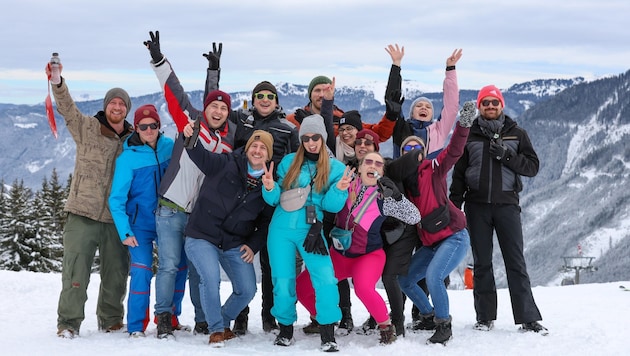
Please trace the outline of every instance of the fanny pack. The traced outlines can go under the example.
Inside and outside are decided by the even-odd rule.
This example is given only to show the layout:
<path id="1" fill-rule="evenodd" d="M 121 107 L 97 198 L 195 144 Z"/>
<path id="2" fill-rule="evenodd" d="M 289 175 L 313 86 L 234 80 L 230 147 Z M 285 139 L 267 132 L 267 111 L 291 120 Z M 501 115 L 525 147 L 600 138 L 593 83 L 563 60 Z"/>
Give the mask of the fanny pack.
<path id="1" fill-rule="evenodd" d="M 331 231 L 329 236 L 331 237 L 333 244 L 334 248 L 338 250 L 344 251 L 350 248 L 352 241 L 352 235 L 354 230 L 354 226 L 351 230 L 339 228 L 340 227 L 335 226 Z M 354 220 L 353 219 L 354 224 L 358 224 L 365 213 L 371 204 L 378 194 L 378 190 L 375 189 L 370 195 L 365 202 L 357 214 Z M 354 209 L 350 209 L 347 216 L 345 227 L 347 228 Z"/>
<path id="2" fill-rule="evenodd" d="M 306 187 L 301 187 L 288 190 L 281 193 L 280 200 L 280 205 L 285 211 L 290 212 L 298 210 L 304 206 L 309 195 L 311 191 L 311 186 L 307 185 Z"/>
<path id="3" fill-rule="evenodd" d="M 437 207 L 430 213 L 422 218 L 420 224 L 421 224 L 421 228 L 430 233 L 434 233 L 443 229 L 449 225 L 450 221 L 450 214 L 448 204 Z"/>

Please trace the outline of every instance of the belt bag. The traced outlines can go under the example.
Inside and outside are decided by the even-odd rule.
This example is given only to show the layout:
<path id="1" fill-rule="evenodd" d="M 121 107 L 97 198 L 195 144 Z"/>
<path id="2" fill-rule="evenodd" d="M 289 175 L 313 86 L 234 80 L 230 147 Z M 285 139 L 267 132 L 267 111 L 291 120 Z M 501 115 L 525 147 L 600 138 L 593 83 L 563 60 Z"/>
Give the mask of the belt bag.
<path id="1" fill-rule="evenodd" d="M 306 202 L 308 196 L 311 190 L 311 186 L 307 185 L 306 187 L 301 187 L 288 190 L 281 193 L 280 200 L 280 204 L 282 208 L 286 211 L 290 212 L 298 210 L 304 206 Z"/>
<path id="2" fill-rule="evenodd" d="M 352 238 L 353 230 L 348 230 L 340 228 L 335 226 L 330 232 L 330 236 L 332 240 L 334 247 L 338 250 L 346 251 L 351 245 L 352 243 Z"/>
<path id="3" fill-rule="evenodd" d="M 439 231 L 443 229 L 449 225 L 450 221 L 450 214 L 448 204 L 446 204 L 435 209 L 430 213 L 421 219 L 421 228 L 430 233 L 434 233 Z"/>

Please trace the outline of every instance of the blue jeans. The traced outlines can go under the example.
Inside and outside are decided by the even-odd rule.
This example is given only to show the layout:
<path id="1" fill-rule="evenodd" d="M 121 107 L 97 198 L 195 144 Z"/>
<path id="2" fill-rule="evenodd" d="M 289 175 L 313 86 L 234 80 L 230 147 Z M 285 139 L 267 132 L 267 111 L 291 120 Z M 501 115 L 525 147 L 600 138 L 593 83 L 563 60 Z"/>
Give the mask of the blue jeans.
<path id="1" fill-rule="evenodd" d="M 195 309 L 195 322 L 205 321 L 205 316 L 199 298 L 199 277 L 195 269 L 188 263 L 184 248 L 185 235 L 184 230 L 188 220 L 188 214 L 163 206 L 159 206 L 156 212 L 156 223 L 158 254 L 159 264 L 155 282 L 156 295 L 155 314 L 160 314 L 164 312 L 169 312 L 178 317 L 181 313 L 181 304 L 184 296 L 186 280 L 190 272 L 190 280 L 189 284 L 191 300 Z"/>
<path id="2" fill-rule="evenodd" d="M 459 265 L 466 255 L 470 240 L 467 229 L 463 229 L 448 237 L 435 247 L 421 247 L 412 257 L 407 275 L 402 275 L 398 278 L 401 289 L 413 302 L 418 308 L 422 314 L 426 315 L 435 312 L 435 318 L 444 320 L 449 318 L 449 303 L 448 294 L 443 280 Z M 416 283 L 425 277 L 433 307 L 424 292 Z"/>
<path id="3" fill-rule="evenodd" d="M 257 289 L 255 272 L 253 264 L 244 262 L 241 256 L 240 246 L 224 251 L 208 241 L 186 236 L 185 249 L 187 255 L 199 274 L 200 278 L 200 294 L 201 302 L 206 318 L 210 332 L 223 332 L 238 315 L 250 302 L 254 297 Z M 222 307 L 221 303 L 220 288 L 221 276 L 219 263 L 232 283 L 232 293 Z"/>

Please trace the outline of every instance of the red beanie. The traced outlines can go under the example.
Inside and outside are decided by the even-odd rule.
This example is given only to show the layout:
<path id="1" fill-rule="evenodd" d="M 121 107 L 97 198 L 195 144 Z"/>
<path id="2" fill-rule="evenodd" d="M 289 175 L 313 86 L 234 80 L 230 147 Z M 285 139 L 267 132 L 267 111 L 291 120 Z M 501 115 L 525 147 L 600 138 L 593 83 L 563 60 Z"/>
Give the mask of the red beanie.
<path id="1" fill-rule="evenodd" d="M 480 89 L 478 94 L 477 101 L 477 108 L 479 108 L 481 104 L 482 99 L 488 96 L 492 96 L 497 98 L 501 103 L 501 107 L 505 107 L 504 100 L 504 99 L 501 92 L 496 86 L 492 85 L 488 85 Z"/>
<path id="2" fill-rule="evenodd" d="M 214 101 L 221 101 L 227 104 L 228 110 L 229 111 L 231 111 L 231 100 L 230 95 L 222 91 L 218 90 L 215 90 L 210 92 L 207 96 L 204 101 L 204 110 L 208 105 Z"/>
<path id="3" fill-rule="evenodd" d="M 152 118 L 157 121 L 158 124 L 160 124 L 160 118 L 158 114 L 157 110 L 155 106 L 151 104 L 147 104 L 142 106 L 141 106 L 135 111 L 134 118 L 134 127 L 137 126 L 140 121 L 145 118 Z"/>
<path id="4" fill-rule="evenodd" d="M 379 135 L 372 131 L 372 130 L 364 128 L 357 133 L 356 138 L 357 139 L 361 139 L 372 140 L 374 145 L 375 151 L 378 152 L 379 150 L 379 145 L 380 139 Z"/>

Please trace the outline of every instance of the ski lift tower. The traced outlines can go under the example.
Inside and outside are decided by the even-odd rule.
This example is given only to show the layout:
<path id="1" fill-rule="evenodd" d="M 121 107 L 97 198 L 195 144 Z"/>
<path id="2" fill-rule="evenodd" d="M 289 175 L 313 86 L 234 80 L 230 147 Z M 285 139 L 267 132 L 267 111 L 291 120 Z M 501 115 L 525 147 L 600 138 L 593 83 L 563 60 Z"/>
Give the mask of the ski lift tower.
<path id="1" fill-rule="evenodd" d="M 583 271 L 592 272 L 597 271 L 597 267 L 592 264 L 595 257 L 582 256 L 582 251 L 581 246 L 582 245 L 578 244 L 578 256 L 563 256 L 562 258 L 564 262 L 563 266 L 561 267 L 560 271 L 565 272 L 570 272 L 574 271 L 575 276 L 574 279 L 574 284 L 580 284 L 580 272 Z"/>

